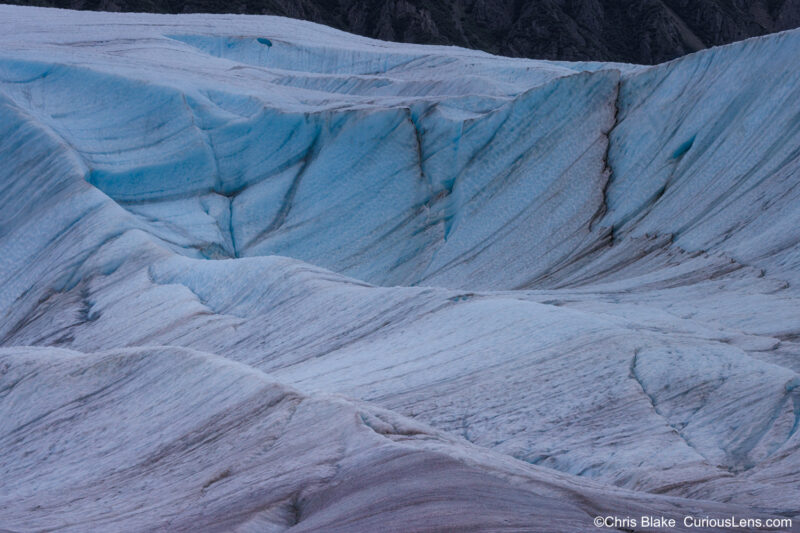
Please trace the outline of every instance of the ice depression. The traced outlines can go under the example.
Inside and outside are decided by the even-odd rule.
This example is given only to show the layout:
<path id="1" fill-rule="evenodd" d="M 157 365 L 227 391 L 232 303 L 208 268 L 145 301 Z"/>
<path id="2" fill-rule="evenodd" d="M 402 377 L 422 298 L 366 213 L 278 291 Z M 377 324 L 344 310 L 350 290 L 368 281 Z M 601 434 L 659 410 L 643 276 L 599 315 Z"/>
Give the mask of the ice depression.
<path id="1" fill-rule="evenodd" d="M 800 31 L 788 32 L 716 48 L 654 67 L 509 59 L 464 49 L 384 43 L 289 19 L 256 16 L 111 14 L 0 6 L 0 528 L 12 531 L 64 530 L 407 531 L 445 530 L 587 531 L 594 515 L 800 516 L 800 68 Z"/>

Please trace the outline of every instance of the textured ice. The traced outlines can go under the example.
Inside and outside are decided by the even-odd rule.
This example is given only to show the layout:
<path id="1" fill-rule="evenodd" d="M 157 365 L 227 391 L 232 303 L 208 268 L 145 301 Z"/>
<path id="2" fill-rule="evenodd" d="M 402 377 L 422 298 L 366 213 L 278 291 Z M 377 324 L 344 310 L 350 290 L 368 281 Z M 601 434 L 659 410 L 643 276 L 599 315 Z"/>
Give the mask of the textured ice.
<path id="1" fill-rule="evenodd" d="M 0 529 L 313 531 L 442 530 L 587 531 L 595 514 L 800 515 L 800 69 L 800 32 L 788 32 L 702 52 L 659 66 L 560 63 L 502 58 L 463 49 L 382 43 L 303 22 L 273 17 L 119 15 L 0 6 L 0 343 Z"/>

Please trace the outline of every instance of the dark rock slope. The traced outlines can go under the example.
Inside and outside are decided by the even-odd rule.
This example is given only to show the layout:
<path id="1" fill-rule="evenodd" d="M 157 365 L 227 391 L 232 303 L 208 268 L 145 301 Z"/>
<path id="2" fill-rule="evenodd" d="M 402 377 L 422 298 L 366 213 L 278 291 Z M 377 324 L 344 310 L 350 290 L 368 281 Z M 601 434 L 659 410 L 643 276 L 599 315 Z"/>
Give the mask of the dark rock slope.
<path id="1" fill-rule="evenodd" d="M 431 0 L 12 0 L 8 3 L 92 10 L 173 13 L 197 12 L 271 14 L 310 20 L 358 34 L 385 40 L 431 44 L 449 44 L 479 49 L 507 56 L 570 60 L 606 60 L 649 64 L 662 62 L 700 49 L 800 26 L 800 0 L 457 0 L 446 2 Z"/>

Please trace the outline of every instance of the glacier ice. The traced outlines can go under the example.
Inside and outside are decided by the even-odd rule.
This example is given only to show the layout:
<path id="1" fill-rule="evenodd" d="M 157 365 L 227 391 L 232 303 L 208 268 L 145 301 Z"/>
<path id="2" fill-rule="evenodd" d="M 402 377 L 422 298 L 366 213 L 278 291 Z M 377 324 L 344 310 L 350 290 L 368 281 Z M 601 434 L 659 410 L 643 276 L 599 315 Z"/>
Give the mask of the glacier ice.
<path id="1" fill-rule="evenodd" d="M 585 532 L 596 513 L 778 514 L 800 518 L 800 229 L 800 32 L 792 31 L 716 48 L 653 67 L 508 59 L 463 49 L 383 43 L 288 18 L 243 16 L 111 14 L 0 6 L 0 337 L 0 528 L 15 531 L 60 529 L 290 531 L 459 528 Z"/>

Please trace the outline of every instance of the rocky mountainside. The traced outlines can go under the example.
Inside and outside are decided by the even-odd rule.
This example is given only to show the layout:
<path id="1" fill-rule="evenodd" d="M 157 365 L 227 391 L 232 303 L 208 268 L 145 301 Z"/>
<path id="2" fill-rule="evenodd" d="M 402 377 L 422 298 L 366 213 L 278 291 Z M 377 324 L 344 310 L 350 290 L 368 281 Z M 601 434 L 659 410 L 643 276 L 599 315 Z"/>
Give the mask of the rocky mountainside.
<path id="1" fill-rule="evenodd" d="M 384 40 L 428 44 L 448 44 L 483 50 L 505 56 L 569 60 L 595 60 L 655 64 L 705 48 L 800 26 L 800 0 L 642 0 L 625 2 L 618 0 L 456 0 L 449 2 L 429 0 L 52 0 L 11 0 L 13 4 L 107 11 L 125 11 L 167 13 L 231 13 L 272 14 L 313 21 L 362 35 Z"/>

